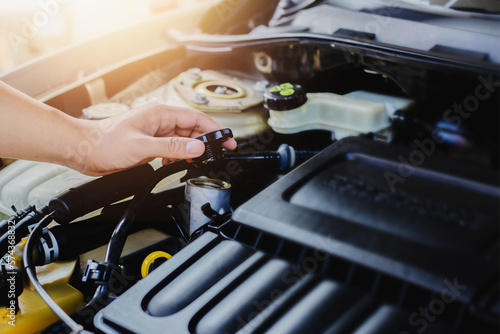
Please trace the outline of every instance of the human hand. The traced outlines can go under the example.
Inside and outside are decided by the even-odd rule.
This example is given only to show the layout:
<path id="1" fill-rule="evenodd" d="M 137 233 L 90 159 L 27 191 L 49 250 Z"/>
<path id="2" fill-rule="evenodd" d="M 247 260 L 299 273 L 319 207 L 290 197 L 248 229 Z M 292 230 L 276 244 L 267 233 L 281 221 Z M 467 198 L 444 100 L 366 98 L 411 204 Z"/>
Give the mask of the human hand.
<path id="1" fill-rule="evenodd" d="M 85 174 L 96 176 L 109 174 L 146 163 L 158 157 L 163 157 L 164 164 L 171 160 L 194 158 L 203 154 L 205 147 L 201 141 L 192 138 L 203 133 L 220 129 L 221 125 L 203 113 L 189 109 L 168 106 L 161 104 L 149 104 L 100 121 L 81 120 L 81 132 L 84 138 L 77 148 L 67 152 L 73 152 L 72 157 L 73 161 L 72 167 Z M 223 143 L 224 148 L 231 149 L 236 148 L 236 141 L 232 138 Z"/>

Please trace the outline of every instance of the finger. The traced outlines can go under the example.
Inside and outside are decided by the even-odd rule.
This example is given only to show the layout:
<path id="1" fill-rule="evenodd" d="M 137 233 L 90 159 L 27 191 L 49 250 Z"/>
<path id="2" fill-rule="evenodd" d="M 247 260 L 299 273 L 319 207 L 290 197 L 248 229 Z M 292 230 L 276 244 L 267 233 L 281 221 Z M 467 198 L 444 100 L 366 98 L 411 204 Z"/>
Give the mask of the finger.
<path id="1" fill-rule="evenodd" d="M 169 116 L 174 116 L 176 120 L 170 120 L 170 122 L 174 121 L 176 125 L 175 135 L 183 137 L 195 137 L 201 134 L 223 128 L 223 126 L 202 112 L 178 107 L 168 107 Z M 230 138 L 223 143 L 223 147 L 232 150 L 236 148 L 237 144 L 235 140 Z"/>
<path id="2" fill-rule="evenodd" d="M 161 124 L 157 132 L 156 136 L 163 136 L 165 135 L 164 131 L 169 131 L 172 129 L 172 125 L 175 125 L 175 134 L 184 137 L 194 137 L 203 133 L 217 130 L 223 128 L 223 126 L 202 112 L 190 109 L 175 107 L 160 106 Z"/>
<path id="3" fill-rule="evenodd" d="M 233 138 L 229 138 L 229 139 L 225 141 L 222 145 L 224 147 L 230 150 L 234 150 L 237 146 L 237 142 Z"/>
<path id="4" fill-rule="evenodd" d="M 164 157 L 168 159 L 186 159 L 198 157 L 203 154 L 205 147 L 201 141 L 195 139 L 180 137 L 158 137 L 150 139 L 152 144 L 148 146 L 148 155 L 156 157 Z"/>

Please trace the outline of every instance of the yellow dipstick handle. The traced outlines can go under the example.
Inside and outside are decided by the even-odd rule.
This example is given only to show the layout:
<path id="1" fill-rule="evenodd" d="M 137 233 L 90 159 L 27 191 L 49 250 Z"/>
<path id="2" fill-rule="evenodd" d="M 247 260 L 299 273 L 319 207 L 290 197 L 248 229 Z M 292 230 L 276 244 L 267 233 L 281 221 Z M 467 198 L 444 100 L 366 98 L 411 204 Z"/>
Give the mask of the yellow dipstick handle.
<path id="1" fill-rule="evenodd" d="M 147 276 L 149 274 L 149 270 L 152 263 L 156 260 L 160 258 L 166 258 L 167 260 L 171 258 L 173 256 L 168 253 L 161 251 L 157 251 L 150 253 L 144 260 L 141 267 L 141 274 L 143 278 Z"/>

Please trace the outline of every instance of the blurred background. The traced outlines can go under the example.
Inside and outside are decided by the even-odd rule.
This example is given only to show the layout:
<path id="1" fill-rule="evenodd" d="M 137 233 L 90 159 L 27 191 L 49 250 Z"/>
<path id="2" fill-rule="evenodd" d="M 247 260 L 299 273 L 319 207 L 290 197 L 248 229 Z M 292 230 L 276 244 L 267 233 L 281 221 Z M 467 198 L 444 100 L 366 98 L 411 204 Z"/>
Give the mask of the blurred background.
<path id="1" fill-rule="evenodd" d="M 192 6 L 209 0 L 22 0 L 1 0 L 0 7 L 0 75 L 11 70 L 20 65 L 45 54 L 50 53 L 74 43 L 78 43 L 137 23 L 158 14 L 181 7 Z"/>

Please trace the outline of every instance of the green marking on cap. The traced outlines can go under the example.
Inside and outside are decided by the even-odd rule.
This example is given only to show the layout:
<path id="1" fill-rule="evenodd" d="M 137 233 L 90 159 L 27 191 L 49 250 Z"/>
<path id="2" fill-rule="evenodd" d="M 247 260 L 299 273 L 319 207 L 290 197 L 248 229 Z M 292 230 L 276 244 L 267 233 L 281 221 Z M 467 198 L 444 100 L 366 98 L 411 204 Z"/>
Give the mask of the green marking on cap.
<path id="1" fill-rule="evenodd" d="M 295 90 L 293 89 L 285 89 L 280 91 L 280 95 L 285 96 L 289 96 L 294 94 L 295 92 Z"/>
<path id="2" fill-rule="evenodd" d="M 272 87 L 269 89 L 269 92 L 279 92 L 281 89 L 281 87 L 277 85 Z"/>
<path id="3" fill-rule="evenodd" d="M 284 83 L 280 85 L 281 89 L 292 89 L 295 87 L 292 84 L 288 83 Z"/>
<path id="4" fill-rule="evenodd" d="M 296 88 L 301 88 L 301 85 L 296 85 Z"/>

